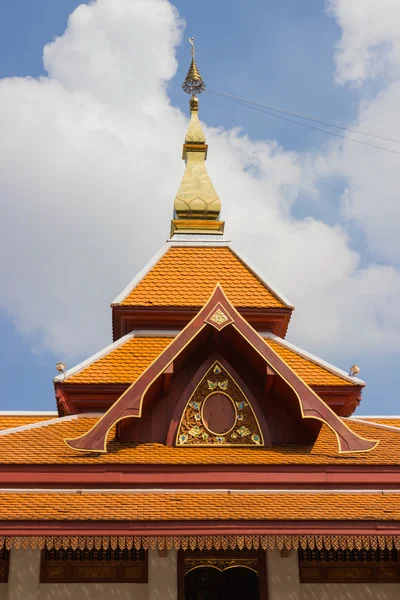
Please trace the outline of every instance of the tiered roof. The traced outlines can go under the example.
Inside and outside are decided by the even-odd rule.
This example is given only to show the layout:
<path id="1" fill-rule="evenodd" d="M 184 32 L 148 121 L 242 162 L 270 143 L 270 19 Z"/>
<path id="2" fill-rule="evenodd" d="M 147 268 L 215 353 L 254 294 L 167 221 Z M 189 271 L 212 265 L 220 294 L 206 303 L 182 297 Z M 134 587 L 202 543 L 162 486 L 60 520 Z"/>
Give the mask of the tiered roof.
<path id="1" fill-rule="evenodd" d="M 379 445 L 369 452 L 342 455 L 338 453 L 336 437 L 328 426 L 323 425 L 315 442 L 310 446 L 297 444 L 275 445 L 269 448 L 201 447 L 177 447 L 156 443 L 130 443 L 122 442 L 115 438 L 115 428 L 110 431 L 108 438 L 108 452 L 103 454 L 79 453 L 65 445 L 64 439 L 78 437 L 88 432 L 98 421 L 100 415 L 83 414 L 40 421 L 38 419 L 30 420 L 29 427 L 26 419 L 10 416 L 1 416 L 0 425 L 4 428 L 0 433 L 0 464 L 15 465 L 117 465 L 235 465 L 239 466 L 250 465 L 278 466 L 293 465 L 348 465 L 360 466 L 375 465 L 398 465 L 400 453 L 400 419 L 361 422 L 356 419 L 346 419 L 346 424 L 357 434 L 366 438 L 376 438 L 380 440 Z"/>
<path id="2" fill-rule="evenodd" d="M 198 100 L 191 98 L 191 120 L 182 153 L 187 167 L 176 198 L 171 240 L 113 302 L 114 342 L 87 360 L 55 378 L 58 414 L 0 414 L 0 543 L 4 532 L 24 532 L 21 522 L 35 521 L 37 533 L 54 526 L 59 533 L 64 524 L 76 522 L 80 532 L 92 531 L 93 523 L 131 521 L 130 527 L 146 535 L 160 521 L 181 533 L 192 522 L 210 521 L 235 522 L 237 531 L 245 532 L 246 522 L 252 521 L 251 533 L 275 520 L 289 531 L 287 522 L 300 522 L 311 533 L 316 522 L 327 521 L 334 532 L 340 525 L 365 521 L 374 530 L 400 518 L 400 496 L 392 490 L 399 486 L 400 418 L 351 419 L 342 417 L 353 413 L 365 383 L 284 340 L 294 306 L 223 239 L 224 222 L 219 221 L 220 201 L 206 171 L 207 146 L 198 116 Z M 254 446 L 229 446 L 222 435 L 215 446 L 180 445 L 174 442 L 178 424 L 194 402 L 189 403 L 216 356 L 251 406 L 260 429 L 272 440 L 271 428 L 279 429 L 276 439 L 288 441 Z M 204 86 L 194 60 L 186 88 Z M 244 402 L 231 402 L 239 428 Z M 208 381 L 223 397 L 228 381 Z"/>
<path id="3" fill-rule="evenodd" d="M 140 335 L 133 333 L 122 338 L 117 345 L 113 344 L 105 348 L 102 352 L 67 372 L 65 376 L 59 376 L 56 380 L 68 384 L 92 384 L 123 383 L 132 384 L 172 341 L 176 335 L 165 332 L 163 336 L 140 332 Z M 267 337 L 264 342 L 277 352 L 306 383 L 311 386 L 363 386 L 364 382 L 358 378 L 350 377 L 340 370 L 314 357 L 278 338 Z"/>
<path id="4" fill-rule="evenodd" d="M 181 306 L 201 308 L 206 302 L 214 289 L 216 282 L 220 283 L 231 300 L 237 308 L 245 307 L 252 308 L 277 308 L 292 307 L 280 294 L 255 274 L 239 257 L 229 246 L 186 246 L 176 247 L 169 245 L 163 255 L 139 283 L 130 290 L 123 299 L 114 303 L 123 306 Z"/>

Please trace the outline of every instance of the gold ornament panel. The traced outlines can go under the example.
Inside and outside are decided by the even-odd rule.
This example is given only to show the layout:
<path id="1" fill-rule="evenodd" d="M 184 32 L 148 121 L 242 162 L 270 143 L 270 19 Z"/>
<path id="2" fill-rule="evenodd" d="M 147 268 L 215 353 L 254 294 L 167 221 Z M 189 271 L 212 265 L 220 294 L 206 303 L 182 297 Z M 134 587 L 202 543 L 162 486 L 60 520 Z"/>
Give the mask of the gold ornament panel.
<path id="1" fill-rule="evenodd" d="M 188 550 L 232 550 L 241 549 L 254 550 L 263 549 L 296 550 L 301 549 L 315 551 L 359 550 L 400 551 L 400 535 L 300 535 L 296 534 L 278 535 L 274 534 L 266 535 L 257 534 L 241 535 L 237 534 L 227 535 L 191 535 L 147 536 L 44 536 L 37 535 L 27 536 L 0 536 L 0 550 L 7 549 L 54 549 L 90 549 L 105 550 L 112 549 L 161 550 L 165 549 Z"/>
<path id="2" fill-rule="evenodd" d="M 234 379 L 218 360 L 217 360 L 207 372 L 186 404 L 178 429 L 176 440 L 176 446 L 191 446 L 195 445 L 202 446 L 259 446 L 264 445 L 261 429 L 250 403 Z M 208 398 L 217 392 L 227 397 L 233 406 L 235 415 L 232 426 L 224 433 L 215 432 L 210 429 L 204 417 L 204 409 Z"/>
<path id="3" fill-rule="evenodd" d="M 222 558 L 185 558 L 185 574 L 186 574 L 195 569 L 206 567 L 214 568 L 222 572 L 228 569 L 238 567 L 247 568 L 257 573 L 258 571 L 258 559 L 244 559 L 234 558 L 230 559 Z"/>

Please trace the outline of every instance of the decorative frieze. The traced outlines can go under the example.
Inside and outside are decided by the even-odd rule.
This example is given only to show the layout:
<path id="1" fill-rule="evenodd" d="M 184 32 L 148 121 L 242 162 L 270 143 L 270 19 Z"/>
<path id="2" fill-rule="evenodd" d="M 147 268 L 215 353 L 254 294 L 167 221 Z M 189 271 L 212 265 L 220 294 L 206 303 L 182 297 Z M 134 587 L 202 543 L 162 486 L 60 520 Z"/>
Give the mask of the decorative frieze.
<path id="1" fill-rule="evenodd" d="M 47 549 L 98 550 L 119 549 L 154 550 L 161 549 L 204 550 L 267 549 L 308 550 L 346 550 L 400 550 L 400 536 L 348 535 L 202 535 L 186 536 L 182 535 L 175 536 L 14 536 L 0 536 L 0 551 L 4 548 L 8 550 L 12 548 L 19 549 L 38 548 L 42 550 Z"/>

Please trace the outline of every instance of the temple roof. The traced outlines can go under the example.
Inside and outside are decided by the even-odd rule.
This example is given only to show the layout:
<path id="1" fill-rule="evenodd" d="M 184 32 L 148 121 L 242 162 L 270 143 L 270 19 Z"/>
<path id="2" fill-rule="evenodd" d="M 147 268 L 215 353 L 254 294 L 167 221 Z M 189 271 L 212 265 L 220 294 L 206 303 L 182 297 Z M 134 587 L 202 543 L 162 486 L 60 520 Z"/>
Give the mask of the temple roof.
<path id="1" fill-rule="evenodd" d="M 2 520 L 123 521 L 143 521 L 224 520 L 228 521 L 267 520 L 282 520 L 282 515 L 288 520 L 367 520 L 398 520 L 400 516 L 400 495 L 394 492 L 344 493 L 319 493 L 305 492 L 282 493 L 266 492 L 244 493 L 239 491 L 190 492 L 183 493 L 171 492 L 154 493 L 143 491 L 115 492 L 101 491 L 62 492 L 43 493 L 36 490 L 35 492 L 0 493 L 0 504 L 2 508 Z"/>
<path id="2" fill-rule="evenodd" d="M 217 282 L 221 284 L 236 307 L 269 308 L 294 308 L 285 298 L 242 260 L 239 255 L 226 245 L 217 245 L 213 246 L 193 243 L 193 245 L 174 246 L 170 244 L 165 246 L 162 251 L 141 274 L 140 278 L 135 278 L 119 296 L 114 300 L 113 305 L 128 306 L 177 306 L 200 307 L 207 301 Z"/>
<path id="3" fill-rule="evenodd" d="M 174 333 L 156 334 L 136 332 L 125 336 L 92 357 L 68 371 L 64 380 L 62 375 L 55 379 L 67 384 L 88 384 L 133 383 L 153 361 L 171 342 L 175 337 Z M 265 338 L 265 342 L 282 357 L 285 361 L 309 386 L 351 386 L 364 385 L 363 381 L 354 377 L 349 377 L 346 373 L 275 336 Z"/>
<path id="4" fill-rule="evenodd" d="M 323 425 L 315 443 L 309 446 L 297 444 L 275 445 L 269 448 L 236 447 L 177 447 L 154 443 L 139 444 L 122 442 L 115 438 L 115 426 L 110 432 L 108 438 L 108 452 L 100 455 L 78 452 L 65 445 L 64 439 L 80 436 L 89 431 L 98 421 L 98 415 L 88 415 L 75 415 L 23 426 L 19 428 L 0 432 L 0 464 L 31 465 L 86 465 L 106 464 L 113 465 L 221 465 L 287 466 L 292 465 L 313 466 L 324 465 L 398 465 L 400 453 L 400 429 L 393 424 L 400 425 L 400 420 L 380 419 L 380 425 L 373 422 L 359 422 L 355 419 L 345 419 L 346 424 L 358 435 L 368 437 L 377 437 L 380 441 L 379 445 L 369 452 L 357 453 L 339 454 L 335 435 L 328 426 Z M 4 428 L 8 419 L 9 427 L 15 427 L 15 418 L 11 416 L 5 417 L 0 417 L 0 422 Z"/>

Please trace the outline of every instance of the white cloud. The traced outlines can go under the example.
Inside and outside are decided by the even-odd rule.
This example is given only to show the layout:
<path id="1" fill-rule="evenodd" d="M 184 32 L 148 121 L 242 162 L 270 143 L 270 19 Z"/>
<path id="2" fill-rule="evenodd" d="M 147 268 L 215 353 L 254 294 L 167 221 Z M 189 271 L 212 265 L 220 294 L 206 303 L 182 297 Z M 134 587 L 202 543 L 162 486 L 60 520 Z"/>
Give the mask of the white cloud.
<path id="1" fill-rule="evenodd" d="M 360 105 L 355 128 L 400 140 L 400 123 L 398 117 L 398 108 L 400 101 L 400 39 L 397 26 L 400 21 L 400 3 L 396 0 L 383 0 L 379 3 L 368 1 L 360 3 L 341 0 L 332 0 L 328 3 L 331 14 L 335 16 L 343 31 L 336 58 L 338 82 L 364 85 L 363 100 Z M 332 153 L 328 159 L 331 168 L 347 178 L 348 187 L 343 198 L 342 214 L 355 222 L 357 226 L 366 236 L 369 250 L 378 261 L 385 261 L 398 266 L 400 262 L 400 245 L 398 241 L 398 225 L 400 218 L 400 184 L 398 175 L 400 162 L 400 155 L 365 148 L 346 141 L 338 152 Z M 400 152 L 400 145 L 393 142 L 349 134 L 350 136 Z M 371 81 L 374 89 L 378 88 L 375 93 L 371 93 Z"/>
<path id="2" fill-rule="evenodd" d="M 381 76 L 393 78 L 399 76 L 400 56 L 400 38 L 397 25 L 400 21 L 400 5 L 398 0 L 364 0 L 360 2 L 345 0 L 327 0 L 328 12 L 335 16 L 342 30 L 342 37 L 337 50 L 337 78 L 340 83 L 351 82 L 359 85 L 371 77 Z"/>
<path id="3" fill-rule="evenodd" d="M 109 303 L 166 239 L 174 197 L 184 168 L 179 159 L 187 117 L 170 105 L 164 86 L 176 71 L 175 46 L 179 43 L 182 27 L 177 11 L 165 0 L 98 0 L 94 4 L 80 6 L 71 17 L 66 33 L 44 49 L 44 61 L 50 77 L 36 80 L 25 77 L 0 81 L 0 194 L 4 205 L 0 228 L 0 251 L 8 259 L 0 263 L 1 290 L 0 305 L 11 313 L 21 331 L 39 333 L 42 344 L 64 358 L 86 355 L 109 342 L 111 329 Z M 221 198 L 229 236 L 298 307 L 291 326 L 291 339 L 329 356 L 371 352 L 385 340 L 388 351 L 399 349 L 400 322 L 395 302 L 400 292 L 400 273 L 392 266 L 364 265 L 358 253 L 351 249 L 345 230 L 311 218 L 297 221 L 290 213 L 299 193 L 317 196 L 319 178 L 332 172 L 349 178 L 349 186 L 343 211 L 369 234 L 371 247 L 392 258 L 395 238 L 381 251 L 382 232 L 370 231 L 358 208 L 365 191 L 359 193 L 362 172 L 372 159 L 368 151 L 350 156 L 351 164 L 345 167 L 348 148 L 336 147 L 328 157 L 286 152 L 273 141 L 255 142 L 238 131 L 211 130 L 207 131 L 210 147 L 208 167 Z M 371 199 L 382 187 L 369 167 L 367 187 Z M 382 203 L 394 204 L 395 194 L 387 183 Z M 373 101 L 362 112 L 374 120 Z M 371 223 L 379 212 L 371 210 Z M 388 219 L 382 219 L 381 229 L 386 228 Z"/>

